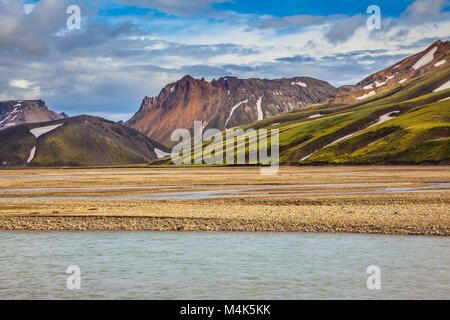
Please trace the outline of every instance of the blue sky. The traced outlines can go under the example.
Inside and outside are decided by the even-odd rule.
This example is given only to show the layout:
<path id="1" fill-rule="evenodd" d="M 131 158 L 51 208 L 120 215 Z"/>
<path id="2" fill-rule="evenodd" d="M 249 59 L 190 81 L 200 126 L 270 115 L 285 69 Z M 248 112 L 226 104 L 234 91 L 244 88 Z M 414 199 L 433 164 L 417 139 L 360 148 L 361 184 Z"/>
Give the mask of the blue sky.
<path id="1" fill-rule="evenodd" d="M 274 1 L 266 0 L 250 0 L 246 1 L 237 1 L 220 3 L 213 6 L 220 10 L 232 10 L 240 13 L 263 14 L 268 14 L 276 16 L 284 16 L 304 14 L 311 15 L 324 15 L 341 14 L 354 15 L 363 12 L 369 5 L 376 4 L 383 8 L 384 13 L 389 16 L 398 16 L 403 12 L 407 5 L 411 4 L 414 1 L 406 0 L 397 0 L 393 1 L 385 0 L 380 1 L 348 0 L 319 0 L 309 1 L 287 0 Z"/>
<path id="2" fill-rule="evenodd" d="M 365 11 L 369 5 L 375 4 L 383 8 L 384 15 L 391 17 L 397 17 L 403 13 L 406 7 L 414 2 L 410 0 L 380 0 L 376 1 L 370 0 L 366 1 L 362 0 L 316 0 L 312 1 L 290 0 L 281 0 L 277 1 L 269 0 L 249 0 L 241 1 L 221 1 L 215 2 L 211 1 L 209 5 L 201 6 L 197 13 L 192 15 L 201 16 L 202 10 L 209 7 L 214 9 L 214 11 L 219 11 L 224 12 L 229 11 L 241 14 L 270 15 L 280 17 L 295 15 L 329 15 L 338 14 L 355 15 Z M 125 1 L 121 3 L 110 3 L 111 7 L 114 7 L 114 11 L 110 11 L 112 15 L 144 15 L 149 11 L 158 11 L 164 15 L 164 11 L 157 10 L 157 6 L 153 7 L 149 5 L 143 8 L 138 5 L 145 2 L 136 1 L 134 6 L 132 1 Z"/>
<path id="3" fill-rule="evenodd" d="M 74 115 L 85 113 L 94 114 L 114 120 L 127 120 L 138 108 L 143 97 L 157 95 L 163 86 L 180 78 L 186 74 L 209 80 L 223 76 L 274 78 L 301 76 L 309 76 L 325 80 L 334 85 L 353 84 L 369 74 L 384 68 L 407 56 L 422 50 L 438 39 L 449 40 L 450 33 L 449 0 L 398 0 L 394 1 L 318 0 L 299 1 L 291 0 L 268 1 L 264 0 L 117 0 L 43 0 L 39 1 L 0 0 L 0 100 L 13 99 L 44 99 L 52 109 Z M 68 30 L 66 26 L 66 8 L 72 4 L 80 6 L 82 21 L 81 30 Z M 367 6 L 377 4 L 381 8 L 382 30 L 367 30 Z"/>

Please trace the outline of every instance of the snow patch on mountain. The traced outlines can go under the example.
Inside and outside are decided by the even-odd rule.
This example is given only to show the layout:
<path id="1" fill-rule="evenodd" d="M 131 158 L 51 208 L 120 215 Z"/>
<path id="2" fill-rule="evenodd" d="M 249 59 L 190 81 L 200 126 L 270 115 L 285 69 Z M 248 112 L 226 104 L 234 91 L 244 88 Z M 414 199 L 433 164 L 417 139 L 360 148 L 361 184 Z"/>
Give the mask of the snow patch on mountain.
<path id="1" fill-rule="evenodd" d="M 389 81 L 387 80 L 384 82 L 380 82 L 376 81 L 375 83 L 376 87 L 380 87 L 384 85 Z"/>
<path id="2" fill-rule="evenodd" d="M 264 117 L 261 105 L 262 99 L 262 95 L 258 100 L 256 106 L 257 104 L 258 121 L 261 120 L 263 120 Z"/>
<path id="3" fill-rule="evenodd" d="M 379 124 L 387 121 L 393 119 L 399 115 L 397 113 L 401 111 L 395 111 L 391 112 L 384 114 L 380 116 L 378 122 L 369 126 L 368 128 L 370 128 Z"/>
<path id="4" fill-rule="evenodd" d="M 436 92 L 448 89 L 450 88 L 450 80 L 448 81 L 434 90 L 432 91 L 435 92 Z"/>
<path id="5" fill-rule="evenodd" d="M 56 124 L 58 125 L 54 125 L 42 127 L 31 129 L 30 132 L 31 133 L 37 138 L 41 136 L 42 135 L 54 130 L 59 127 L 63 125 L 64 124 Z"/>
<path id="6" fill-rule="evenodd" d="M 159 159 L 172 155 L 169 153 L 167 153 L 157 148 L 154 148 L 154 151 L 158 159 Z"/>
<path id="7" fill-rule="evenodd" d="M 391 112 L 381 115 L 376 123 L 371 125 L 366 128 L 337 139 L 321 148 L 320 150 L 321 150 L 333 145 L 339 142 L 347 139 L 367 129 L 389 120 L 393 119 L 399 115 L 395 113 L 397 113 L 400 111 L 391 111 Z M 312 153 L 300 159 L 300 161 L 303 161 L 307 159 L 311 156 L 319 151 L 319 150 L 317 150 Z"/>
<path id="8" fill-rule="evenodd" d="M 307 84 L 303 82 L 299 81 L 295 82 L 291 82 L 291 85 L 298 85 L 302 87 L 307 87 Z"/>
<path id="9" fill-rule="evenodd" d="M 391 112 L 381 115 L 376 123 L 371 125 L 364 129 L 345 136 L 334 141 L 326 145 L 324 148 L 326 148 L 339 142 L 347 139 L 355 135 L 364 130 L 372 127 L 387 121 L 393 119 L 397 116 L 396 113 L 400 112 L 398 111 L 395 111 Z"/>
<path id="10" fill-rule="evenodd" d="M 14 110 L 8 113 L 3 120 L 0 121 L 0 125 L 4 124 L 6 121 L 10 121 L 14 120 L 17 116 L 17 114 L 16 113 L 20 111 L 15 106 Z M 10 123 L 5 125 L 5 127 L 11 126 L 16 124 L 14 123 Z M 13 116 L 12 118 L 10 117 Z"/>
<path id="11" fill-rule="evenodd" d="M 234 112 L 236 108 L 238 108 L 241 104 L 249 102 L 247 101 L 249 100 L 246 100 L 242 101 L 233 106 L 231 110 L 230 114 L 225 123 L 225 129 Z"/>
<path id="12" fill-rule="evenodd" d="M 377 93 L 374 91 L 372 91 L 359 97 L 356 97 L 357 100 L 362 100 L 375 95 Z"/>
<path id="13" fill-rule="evenodd" d="M 302 161 L 303 161 L 307 159 L 314 154 L 320 150 L 315 150 L 315 151 L 310 154 L 309 154 L 304 157 L 299 160 Z"/>
<path id="14" fill-rule="evenodd" d="M 33 160 L 35 156 L 36 146 L 35 146 L 31 149 L 29 157 L 27 161 L 27 163 L 29 163 Z"/>
<path id="15" fill-rule="evenodd" d="M 416 70 L 430 63 L 434 58 L 434 54 L 437 50 L 439 48 L 435 47 L 432 49 L 419 59 L 412 67 L 412 68 Z"/>

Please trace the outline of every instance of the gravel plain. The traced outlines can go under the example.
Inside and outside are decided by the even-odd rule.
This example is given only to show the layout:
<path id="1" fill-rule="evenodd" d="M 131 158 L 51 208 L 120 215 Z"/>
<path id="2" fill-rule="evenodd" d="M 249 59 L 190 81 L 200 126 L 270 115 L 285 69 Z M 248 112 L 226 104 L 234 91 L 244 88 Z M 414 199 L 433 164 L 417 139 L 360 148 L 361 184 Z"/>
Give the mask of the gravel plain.
<path id="1" fill-rule="evenodd" d="M 334 232 L 437 235 L 450 236 L 450 187 L 432 188 L 432 192 L 409 192 L 373 193 L 373 191 L 401 188 L 430 188 L 433 184 L 450 183 L 450 166 L 347 166 L 342 167 L 281 167 L 277 175 L 269 176 L 259 175 L 259 168 L 217 168 L 144 168 L 44 169 L 10 170 L 0 171 L 0 230 L 96 230 L 159 231 L 247 231 L 286 232 Z M 252 191 L 233 192 L 231 198 L 182 199 L 134 200 L 122 200 L 121 197 L 165 193 L 239 189 L 280 186 L 284 188 Z M 44 200 L 48 197 L 89 197 L 90 200 Z M 40 199 L 2 201 L 1 198 L 34 198 Z M 93 200 L 93 197 L 111 197 L 107 200 Z M 134 188 L 153 186 L 158 188 Z"/>

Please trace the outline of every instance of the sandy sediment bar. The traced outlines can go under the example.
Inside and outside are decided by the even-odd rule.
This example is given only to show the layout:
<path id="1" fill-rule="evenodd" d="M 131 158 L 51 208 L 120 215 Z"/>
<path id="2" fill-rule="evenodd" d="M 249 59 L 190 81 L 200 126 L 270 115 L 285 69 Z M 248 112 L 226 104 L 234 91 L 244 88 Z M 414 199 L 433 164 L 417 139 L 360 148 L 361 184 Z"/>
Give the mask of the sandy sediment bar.
<path id="1" fill-rule="evenodd" d="M 446 194 L 424 194 L 344 196 L 326 198 L 318 197 L 306 199 L 272 198 L 267 199 L 255 198 L 230 199 L 180 200 L 146 201 L 41 201 L 29 203 L 15 202 L 5 204 L 0 210 L 0 230 L 117 230 L 140 231 L 250 231 L 283 232 L 331 232 L 439 235 L 450 236 L 450 201 Z"/>
<path id="2" fill-rule="evenodd" d="M 233 219 L 211 218 L 165 217 L 153 217 L 143 216 L 139 217 L 123 216 L 35 216 L 8 216 L 0 218 L 0 230 L 81 231 L 196 231 L 223 231 L 246 232 L 317 232 L 340 233 L 361 233 L 384 234 L 450 236 L 450 229 L 445 227 L 427 226 L 405 226 L 362 224 L 328 223 L 289 222 L 278 220 Z"/>

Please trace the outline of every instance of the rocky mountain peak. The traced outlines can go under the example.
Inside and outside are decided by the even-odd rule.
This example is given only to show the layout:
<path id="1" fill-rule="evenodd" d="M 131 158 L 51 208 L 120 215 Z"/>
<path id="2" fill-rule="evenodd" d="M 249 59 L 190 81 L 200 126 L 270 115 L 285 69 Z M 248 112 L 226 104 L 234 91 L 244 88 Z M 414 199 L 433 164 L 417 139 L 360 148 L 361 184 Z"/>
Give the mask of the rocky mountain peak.
<path id="1" fill-rule="evenodd" d="M 334 92 L 335 88 L 326 82 L 311 78 L 301 77 L 274 80 L 260 79 L 239 79 L 235 77 L 223 77 L 209 82 L 202 79 L 196 79 L 186 74 L 180 80 L 166 85 L 156 97 L 151 98 L 145 97 L 139 110 L 126 124 L 163 143 L 168 143 L 172 132 L 176 129 L 181 128 L 190 129 L 195 121 L 203 121 L 205 129 L 209 127 L 223 129 L 246 124 L 271 116 L 290 111 L 318 102 Z"/>
<path id="2" fill-rule="evenodd" d="M 64 116 L 48 109 L 44 101 L 40 100 L 12 100 L 8 101 L 0 101 L 0 130 L 20 124 L 26 123 L 30 123 L 54 120 L 64 118 Z"/>

